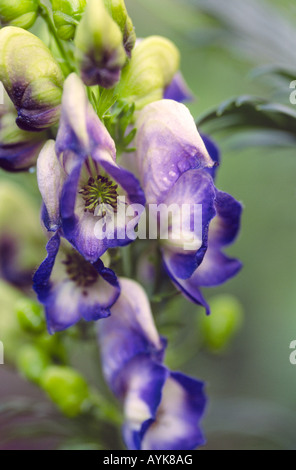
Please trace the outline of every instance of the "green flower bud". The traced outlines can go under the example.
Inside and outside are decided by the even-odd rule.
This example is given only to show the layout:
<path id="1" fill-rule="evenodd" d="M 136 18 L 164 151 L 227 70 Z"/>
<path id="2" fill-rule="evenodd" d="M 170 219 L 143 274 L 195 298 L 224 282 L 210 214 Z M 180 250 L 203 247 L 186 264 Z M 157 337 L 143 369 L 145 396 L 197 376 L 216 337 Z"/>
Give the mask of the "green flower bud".
<path id="1" fill-rule="evenodd" d="M 41 381 L 41 386 L 46 392 L 50 398 L 67 417 L 74 417 L 78 415 L 82 412 L 84 403 L 89 397 L 89 392 L 87 384 L 82 376 L 72 368 L 61 366 L 51 366 L 44 371 Z"/>
<path id="2" fill-rule="evenodd" d="M 83 17 L 77 28 L 75 38 L 76 53 L 75 54 L 80 70 L 81 76 L 85 84 L 89 86 L 95 85 L 99 85 L 105 88 L 111 88 L 117 83 L 120 77 L 120 72 L 126 61 L 126 54 L 123 45 L 123 38 L 119 27 L 111 17 L 104 5 L 104 0 L 89 0 Z"/>
<path id="3" fill-rule="evenodd" d="M 39 334 L 45 331 L 45 321 L 43 308 L 40 304 L 35 301 L 28 298 L 23 298 L 17 302 L 15 307 L 18 320 L 21 327 L 26 332 Z"/>
<path id="4" fill-rule="evenodd" d="M 53 13 L 53 17 L 55 25 L 57 29 L 57 33 L 60 38 L 64 40 L 70 40 L 74 38 L 76 27 L 81 19 L 83 13 L 88 0 L 51 0 Z"/>
<path id="5" fill-rule="evenodd" d="M 108 11 L 114 20 L 118 25 L 122 33 L 123 39 L 123 43 L 126 53 L 130 59 L 131 56 L 131 52 L 134 47 L 136 40 L 136 36 L 132 21 L 128 15 L 124 0 L 104 0 L 104 3 Z"/>
<path id="6" fill-rule="evenodd" d="M 209 316 L 204 316 L 200 317 L 200 325 L 206 347 L 213 352 L 218 352 L 222 351 L 227 347 L 242 325 L 243 317 L 243 310 L 241 305 L 235 297 L 228 295 L 220 295 L 210 299 L 211 315 Z"/>
<path id="7" fill-rule="evenodd" d="M 159 36 L 152 36 L 142 40 L 135 48 L 131 60 L 122 71 L 121 79 L 114 92 L 118 93 L 120 98 L 135 103 L 137 111 L 141 109 L 146 105 L 154 101 L 162 99 L 165 88 L 169 85 L 179 68 L 180 56 L 179 52 L 175 45 L 167 39 Z"/>
<path id="8" fill-rule="evenodd" d="M 38 131 L 49 127 L 57 122 L 59 118 L 63 83 L 63 75 L 61 69 L 49 50 L 39 38 L 27 31 L 20 28 L 9 26 L 0 30 L 0 78 L 18 113 L 16 121 L 17 125 L 22 129 L 28 131 Z"/>
<path id="9" fill-rule="evenodd" d="M 2 26 L 8 26 L 6 25 L 16 26 L 21 28 L 28 29 L 33 25 L 37 17 L 38 7 L 38 0 L 0 0 L 0 21 Z"/>
<path id="10" fill-rule="evenodd" d="M 51 362 L 49 356 L 39 348 L 33 345 L 24 345 L 18 352 L 17 363 L 17 367 L 24 377 L 33 382 L 39 384 L 44 370 L 50 366 Z"/>

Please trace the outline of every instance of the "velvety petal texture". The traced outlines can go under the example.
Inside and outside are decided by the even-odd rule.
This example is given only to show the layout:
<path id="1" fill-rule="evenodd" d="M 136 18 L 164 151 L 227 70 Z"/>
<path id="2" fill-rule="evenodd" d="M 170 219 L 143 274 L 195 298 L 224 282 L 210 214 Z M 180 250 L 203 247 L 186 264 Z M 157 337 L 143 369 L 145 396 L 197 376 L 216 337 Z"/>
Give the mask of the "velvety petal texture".
<path id="1" fill-rule="evenodd" d="M 117 301 L 120 291 L 116 276 L 110 269 L 105 268 L 101 260 L 92 265 L 84 260 L 79 254 L 69 247 L 60 248 L 61 240 L 58 232 L 50 240 L 47 245 L 47 256 L 34 275 L 34 289 L 38 296 L 39 301 L 45 306 L 48 329 L 51 334 L 68 328 L 83 318 L 87 321 L 93 321 L 110 316 L 110 307 Z"/>
<path id="2" fill-rule="evenodd" d="M 210 157 L 202 139 L 197 131 L 195 123 L 189 111 L 183 104 L 170 100 L 161 100 L 146 106 L 140 114 L 137 123 L 138 132 L 136 138 L 137 160 L 142 185 L 148 203 L 162 203 L 169 191 L 183 173 L 190 169 L 201 169 L 207 167 L 211 167 L 215 164 Z"/>
<path id="3" fill-rule="evenodd" d="M 192 449 L 203 444 L 204 440 L 200 426 L 200 421 L 204 413 L 206 402 L 202 383 L 190 377 L 168 370 L 163 364 L 163 358 L 165 342 L 157 333 L 146 294 L 138 284 L 128 279 L 120 279 L 121 295 L 111 310 L 111 316 L 99 325 L 99 337 L 104 375 L 112 390 L 123 403 L 125 420 L 123 431 L 125 442 L 130 450 L 164 450 L 171 449 L 186 450 Z"/>

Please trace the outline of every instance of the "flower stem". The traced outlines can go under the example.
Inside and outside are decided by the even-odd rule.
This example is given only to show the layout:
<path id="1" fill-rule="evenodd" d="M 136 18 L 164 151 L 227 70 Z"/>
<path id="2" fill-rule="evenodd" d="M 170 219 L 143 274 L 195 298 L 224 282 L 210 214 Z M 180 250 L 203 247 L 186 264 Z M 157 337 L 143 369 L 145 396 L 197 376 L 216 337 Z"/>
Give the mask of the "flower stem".
<path id="1" fill-rule="evenodd" d="M 70 74 L 74 69 L 69 63 L 69 61 L 67 53 L 62 42 L 58 36 L 50 14 L 46 5 L 44 5 L 42 1 L 39 2 L 41 9 L 41 15 L 48 27 L 49 31 L 54 39 L 55 42 L 62 58 L 64 62 L 63 64 L 66 70 L 66 75 Z"/>

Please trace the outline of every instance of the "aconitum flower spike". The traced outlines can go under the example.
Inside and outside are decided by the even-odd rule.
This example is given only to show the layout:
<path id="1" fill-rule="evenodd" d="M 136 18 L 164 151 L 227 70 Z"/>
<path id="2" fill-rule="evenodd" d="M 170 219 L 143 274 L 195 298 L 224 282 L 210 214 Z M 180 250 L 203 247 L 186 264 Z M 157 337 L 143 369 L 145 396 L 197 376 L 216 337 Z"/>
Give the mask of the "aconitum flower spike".
<path id="1" fill-rule="evenodd" d="M 60 114 L 60 107 L 63 84 L 63 75 L 61 69 L 49 50 L 40 39 L 31 33 L 20 28 L 9 26 L 0 30 L 0 78 L 17 111 L 18 115 L 16 122 L 21 129 L 28 131 L 39 131 L 50 127 L 58 121 Z"/>
<path id="2" fill-rule="evenodd" d="M 98 326 L 103 369 L 106 380 L 114 393 L 123 403 L 125 421 L 123 428 L 124 439 L 128 448 L 132 450 L 189 450 L 204 444 L 204 439 L 200 426 L 206 403 L 202 382 L 180 373 L 172 372 L 163 365 L 163 356 L 166 343 L 164 339 L 160 337 L 155 326 L 148 299 L 143 289 L 134 281 L 127 279 L 120 279 L 121 294 L 118 300 L 111 309 L 111 316 Z"/>
<path id="3" fill-rule="evenodd" d="M 130 59 L 133 47 L 134 48 L 136 40 L 136 36 L 132 21 L 127 12 L 124 0 L 104 0 L 105 6 L 115 22 L 119 25 L 123 38 L 123 44 L 127 55 Z"/>
<path id="4" fill-rule="evenodd" d="M 75 324 L 82 318 L 87 321 L 95 321 L 101 318 L 107 318 L 110 314 L 110 308 L 116 301 L 120 292 L 118 281 L 113 271 L 105 267 L 100 258 L 94 265 L 88 262 L 65 240 L 61 238 L 58 231 L 49 241 L 47 245 L 47 251 L 48 255 L 35 273 L 33 281 L 33 287 L 38 296 L 39 301 L 45 306 L 47 325 L 50 333 L 63 330 Z"/>
<path id="5" fill-rule="evenodd" d="M 123 37 L 120 28 L 107 11 L 103 0 L 89 0 L 82 19 L 77 28 L 75 36 L 75 54 L 78 64 L 81 76 L 85 84 L 89 86 L 99 85 L 105 88 L 111 88 L 117 83 L 120 77 L 121 70 L 125 63 L 127 58 L 123 44 Z"/>
<path id="6" fill-rule="evenodd" d="M 152 36 L 138 42 L 133 51 L 132 57 L 129 63 L 123 68 L 121 79 L 119 83 L 116 87 L 116 91 L 122 99 L 135 103 L 136 109 L 141 110 L 146 104 L 162 99 L 165 90 L 172 81 L 179 68 L 180 56 L 179 52 L 175 45 L 169 40 L 160 36 Z"/>
<path id="7" fill-rule="evenodd" d="M 0 168 L 9 171 L 24 171 L 35 165 L 38 155 L 46 139 L 46 132 L 34 133 L 21 130 L 16 124 L 17 113 L 12 105 L 2 105 L 0 111 Z"/>
<path id="8" fill-rule="evenodd" d="M 26 29 L 28 29 L 34 24 L 36 19 L 39 6 L 38 0 L 0 0 L 0 20 L 1 26 L 14 26 Z"/>
<path id="9" fill-rule="evenodd" d="M 64 40 L 69 40 L 73 39 L 75 34 L 76 28 L 81 18 L 88 0 L 51 0 L 53 15 L 54 22 L 57 29 L 57 33 L 60 38 Z"/>

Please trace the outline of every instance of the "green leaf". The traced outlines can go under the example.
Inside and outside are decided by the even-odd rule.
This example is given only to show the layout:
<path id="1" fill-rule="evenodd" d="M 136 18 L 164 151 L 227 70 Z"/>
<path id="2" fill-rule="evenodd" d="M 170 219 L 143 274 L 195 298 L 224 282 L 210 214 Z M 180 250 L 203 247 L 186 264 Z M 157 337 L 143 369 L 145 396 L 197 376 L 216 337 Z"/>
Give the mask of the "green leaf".
<path id="1" fill-rule="evenodd" d="M 260 98 L 249 96 L 240 96 L 242 97 L 233 98 L 224 102 L 215 109 L 201 116 L 197 121 L 197 126 L 205 132 L 212 134 L 219 132 L 229 133 L 247 131 L 263 131 L 267 136 L 266 131 L 280 131 L 281 141 L 285 133 L 288 142 L 294 141 L 296 137 L 296 111 L 289 107 L 281 104 L 274 103 L 270 103 Z M 270 145 L 274 145 L 274 138 L 270 141 Z"/>

